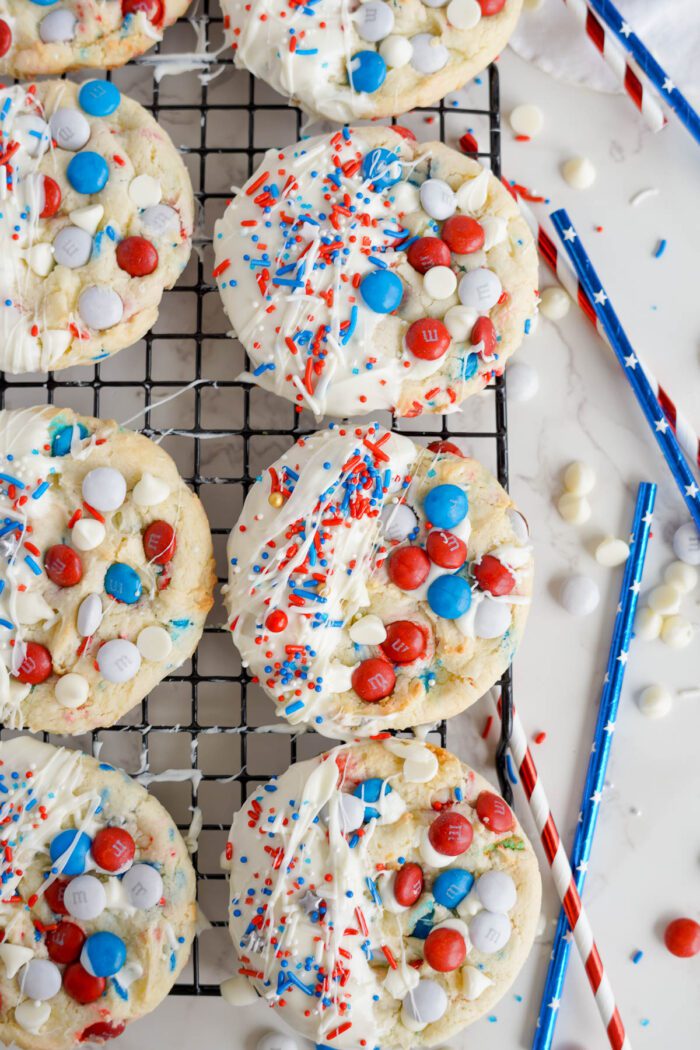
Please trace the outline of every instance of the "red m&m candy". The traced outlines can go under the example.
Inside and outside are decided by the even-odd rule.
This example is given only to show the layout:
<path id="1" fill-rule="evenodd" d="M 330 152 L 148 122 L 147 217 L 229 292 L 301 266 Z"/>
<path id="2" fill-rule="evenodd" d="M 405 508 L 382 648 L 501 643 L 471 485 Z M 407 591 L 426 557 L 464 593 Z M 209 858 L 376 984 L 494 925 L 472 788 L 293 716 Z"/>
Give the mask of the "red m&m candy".
<path id="1" fill-rule="evenodd" d="M 40 213 L 40 218 L 44 219 L 52 217 L 56 214 L 61 204 L 62 199 L 62 195 L 60 187 L 54 179 L 44 174 L 43 179 L 43 207 Z"/>
<path id="2" fill-rule="evenodd" d="M 64 896 L 65 890 L 70 880 L 63 878 L 57 878 L 49 884 L 43 894 L 48 905 L 55 914 L 66 915 L 69 914 L 64 903 Z"/>
<path id="3" fill-rule="evenodd" d="M 435 970 L 439 972 L 450 972 L 456 970 L 464 963 L 467 953 L 466 940 L 458 930 L 447 927 L 442 927 L 431 931 L 426 938 L 424 948 L 424 956 L 427 963 Z"/>
<path id="4" fill-rule="evenodd" d="M 692 957 L 700 953 L 700 924 L 689 918 L 678 918 L 669 923 L 664 933 L 664 941 L 668 951 L 678 957 L 685 958 Z"/>
<path id="5" fill-rule="evenodd" d="M 428 554 L 433 563 L 441 567 L 449 569 L 460 569 L 464 564 L 467 557 L 467 547 L 463 540 L 447 530 L 432 529 L 428 536 L 426 545 Z"/>
<path id="6" fill-rule="evenodd" d="M 266 617 L 265 625 L 270 632 L 277 633 L 284 631 L 288 623 L 288 615 L 282 610 L 275 610 Z"/>
<path id="7" fill-rule="evenodd" d="M 17 673 L 17 679 L 26 684 L 36 685 L 45 681 L 51 674 L 53 670 L 51 655 L 46 647 L 38 643 L 28 642 L 26 646 L 26 653 Z"/>
<path id="8" fill-rule="evenodd" d="M 510 594 L 513 590 L 516 582 L 512 572 L 497 559 L 490 555 L 485 555 L 478 563 L 473 566 L 473 574 L 480 588 L 489 593 L 496 596 L 502 596 Z"/>
<path id="9" fill-rule="evenodd" d="M 52 582 L 61 587 L 71 587 L 77 584 L 82 578 L 82 563 L 80 557 L 75 550 L 64 544 L 55 544 L 46 551 L 44 562 L 46 571 L 49 578 Z"/>
<path id="10" fill-rule="evenodd" d="M 424 274 L 430 269 L 436 266 L 449 266 L 451 261 L 450 250 L 442 239 L 435 237 L 421 237 L 410 245 L 407 252 L 408 263 L 418 272 Z"/>
<path id="11" fill-rule="evenodd" d="M 428 450 L 436 454 L 447 453 L 455 455 L 461 458 L 464 458 L 464 454 L 460 448 L 454 443 L 444 440 L 430 442 L 427 446 Z"/>
<path id="12" fill-rule="evenodd" d="M 79 1037 L 79 1042 L 98 1041 L 104 1041 L 115 1038 L 122 1034 L 126 1026 L 126 1022 L 97 1022 L 83 1030 Z"/>
<path id="13" fill-rule="evenodd" d="M 86 939 L 85 933 L 74 923 L 65 921 L 60 923 L 54 928 L 47 932 L 45 941 L 48 954 L 50 959 L 59 964 L 66 964 L 71 963 L 78 959 Z"/>
<path id="14" fill-rule="evenodd" d="M 399 135 L 405 139 L 411 140 L 415 140 L 416 138 L 415 134 L 408 128 L 403 126 L 393 125 L 391 130 Z"/>
<path id="15" fill-rule="evenodd" d="M 414 546 L 406 546 L 395 549 L 391 554 L 387 563 L 388 574 L 391 581 L 402 590 L 416 590 L 426 579 L 430 570 L 430 561 L 427 554 L 422 548 Z"/>
<path id="16" fill-rule="evenodd" d="M 140 277 L 152 274 L 158 265 L 158 252 L 151 242 L 142 237 L 132 236 L 124 239 L 117 245 L 116 257 L 119 267 L 131 276 Z"/>
<path id="17" fill-rule="evenodd" d="M 175 530 L 168 522 L 158 520 L 151 523 L 143 533 L 143 547 L 148 560 L 160 565 L 164 565 L 173 559 L 176 548 L 176 539 Z"/>
<path id="18" fill-rule="evenodd" d="M 79 962 L 74 962 L 68 966 L 63 975 L 63 986 L 65 991 L 72 999 L 84 1005 L 95 1001 L 101 997 L 104 992 L 106 985 L 105 978 L 93 976 L 87 972 Z"/>
<path id="19" fill-rule="evenodd" d="M 406 620 L 399 620 L 386 625 L 386 639 L 381 644 L 381 648 L 388 659 L 397 664 L 405 664 L 413 662 L 425 653 L 426 643 L 424 631 L 414 622 Z"/>
<path id="20" fill-rule="evenodd" d="M 477 798 L 476 811 L 480 821 L 493 832 L 500 834 L 512 830 L 515 826 L 515 819 L 510 809 L 506 803 L 500 796 L 484 790 Z"/>
<path id="21" fill-rule="evenodd" d="M 125 829 L 109 826 L 98 831 L 93 840 L 91 850 L 95 862 L 101 869 L 111 872 L 119 872 L 133 861 L 135 854 L 135 844 L 133 838 Z"/>
<path id="22" fill-rule="evenodd" d="M 469 850 L 473 837 L 473 830 L 471 824 L 462 814 L 452 811 L 444 811 L 438 815 L 429 828 L 428 836 L 430 843 L 437 852 L 447 856 L 458 856 Z"/>
<path id="23" fill-rule="evenodd" d="M 391 694 L 395 684 L 395 675 L 391 666 L 387 661 L 380 658 L 371 658 L 364 661 L 352 672 L 352 687 L 361 698 L 367 702 L 377 702 Z"/>
<path id="24" fill-rule="evenodd" d="M 436 360 L 443 356 L 449 348 L 451 343 L 451 337 L 449 331 L 444 323 L 438 319 L 426 317 L 412 323 L 407 330 L 405 338 L 407 348 L 417 357 L 423 360 Z"/>
<path id="25" fill-rule="evenodd" d="M 142 11 L 153 25 L 161 25 L 164 15 L 164 6 L 162 0 L 122 0 L 122 12 L 124 16 Z"/>
<path id="26" fill-rule="evenodd" d="M 423 872 L 419 864 L 410 862 L 405 864 L 396 874 L 394 882 L 394 895 L 398 903 L 405 907 L 410 907 L 417 901 L 423 891 L 424 881 Z"/>
<path id="27" fill-rule="evenodd" d="M 470 336 L 471 345 L 476 347 L 483 343 L 483 348 L 479 351 L 484 357 L 491 357 L 495 353 L 497 342 L 497 338 L 495 328 L 489 317 L 482 316 L 477 319 Z"/>
<path id="28" fill-rule="evenodd" d="M 477 154 L 479 150 L 477 139 L 471 133 L 466 133 L 459 138 L 459 145 L 463 152 L 467 154 Z"/>
<path id="29" fill-rule="evenodd" d="M 481 8 L 482 15 L 486 17 L 492 16 L 499 13 L 503 8 L 505 6 L 506 0 L 477 0 Z"/>
<path id="30" fill-rule="evenodd" d="M 441 233 L 444 240 L 453 253 L 460 254 L 468 254 L 479 250 L 483 247 L 485 240 L 484 230 L 476 220 L 466 215 L 453 215 L 445 221 Z"/>
<path id="31" fill-rule="evenodd" d="M 12 33 L 8 23 L 4 20 L 0 19 L 0 57 L 4 56 L 10 48 L 12 41 Z"/>

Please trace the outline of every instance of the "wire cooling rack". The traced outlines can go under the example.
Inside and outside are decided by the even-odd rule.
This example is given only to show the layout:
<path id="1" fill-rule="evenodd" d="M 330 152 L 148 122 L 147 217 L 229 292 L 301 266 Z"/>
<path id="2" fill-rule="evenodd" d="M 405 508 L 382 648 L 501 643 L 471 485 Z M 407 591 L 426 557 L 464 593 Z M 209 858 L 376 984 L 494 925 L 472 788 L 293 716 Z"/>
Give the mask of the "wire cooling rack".
<path id="1" fill-rule="evenodd" d="M 192 179 L 200 211 L 194 253 L 175 290 L 165 294 L 158 323 L 140 343 L 93 368 L 79 367 L 49 375 L 0 376 L 0 406 L 10 408 L 50 402 L 88 414 L 127 421 L 153 439 L 162 442 L 205 505 L 212 528 L 220 580 L 226 576 L 225 541 L 253 478 L 300 436 L 317 428 L 312 417 L 266 392 L 245 387 L 234 379 L 246 364 L 241 346 L 227 337 L 228 325 L 212 278 L 211 234 L 215 220 L 223 213 L 232 185 L 241 185 L 259 164 L 265 149 L 298 140 L 303 130 L 303 115 L 247 73 L 235 70 L 228 51 L 223 51 L 222 21 L 216 0 L 204 0 L 200 11 L 170 29 L 156 51 L 106 76 L 147 107 L 180 148 Z M 227 894 L 220 863 L 232 815 L 258 783 L 327 748 L 330 742 L 312 732 L 294 735 L 278 723 L 269 700 L 248 680 L 226 630 L 224 608 L 217 602 L 196 654 L 114 728 L 53 742 L 81 746 L 137 776 L 163 801 L 191 842 L 201 910 L 209 921 L 197 937 L 190 962 L 172 992 L 183 995 L 217 995 L 220 981 L 232 972 L 232 949 L 226 928 Z M 508 458 L 505 382 L 501 377 L 453 416 L 397 421 L 378 413 L 379 421 L 407 433 L 419 443 L 447 437 L 484 462 L 507 488 Z M 500 176 L 499 78 L 493 64 L 484 76 L 434 108 L 416 111 L 400 121 L 422 139 L 439 139 L 453 145 L 465 131 L 473 132 L 479 144 L 478 158 Z M 511 800 L 512 791 L 506 772 L 504 735 L 496 756 L 501 791 Z M 503 724 L 508 733 L 512 699 L 509 673 L 502 682 Z M 445 723 L 436 729 L 435 741 L 448 742 Z"/>

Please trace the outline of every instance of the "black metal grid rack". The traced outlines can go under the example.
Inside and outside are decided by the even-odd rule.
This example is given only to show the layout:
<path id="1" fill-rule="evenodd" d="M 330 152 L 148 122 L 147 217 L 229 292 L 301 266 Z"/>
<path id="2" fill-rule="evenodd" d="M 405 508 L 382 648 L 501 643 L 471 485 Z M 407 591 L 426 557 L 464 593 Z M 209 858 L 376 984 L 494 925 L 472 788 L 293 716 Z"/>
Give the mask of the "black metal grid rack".
<path id="1" fill-rule="evenodd" d="M 248 74 L 235 70 L 228 50 L 217 54 L 209 69 L 224 68 L 218 77 L 202 82 L 195 71 L 178 72 L 177 100 L 172 77 L 159 81 L 157 63 L 192 48 L 192 27 L 196 24 L 211 53 L 223 45 L 222 21 L 216 0 L 203 0 L 202 10 L 170 29 L 155 52 L 107 76 L 149 109 L 180 146 L 194 183 L 200 217 L 193 256 L 176 289 L 165 295 L 158 323 L 140 344 L 93 368 L 83 367 L 48 375 L 1 376 L 0 405 L 7 408 L 46 402 L 68 405 L 86 414 L 127 420 L 135 411 L 144 413 L 131 424 L 155 440 L 162 440 L 209 512 L 221 580 L 226 572 L 225 541 L 255 474 L 302 434 L 316 429 L 313 419 L 267 393 L 244 387 L 234 379 L 245 363 L 241 348 L 226 337 L 227 326 L 212 278 L 211 233 L 215 219 L 223 212 L 231 183 L 242 184 L 256 168 L 266 147 L 289 143 L 302 134 L 302 115 Z M 186 831 L 196 806 L 204 813 L 198 850 L 193 854 L 201 906 L 219 940 L 218 955 L 230 949 L 226 931 L 226 885 L 218 864 L 234 811 L 259 782 L 329 745 L 312 731 L 296 736 L 272 732 L 268 724 L 275 720 L 270 702 L 249 682 L 223 626 L 224 610 L 217 604 L 194 658 L 155 690 L 117 726 L 65 741 L 118 761 L 129 773 L 149 775 L 148 783 Z M 478 157 L 500 178 L 499 78 L 494 65 L 464 93 L 401 120 L 422 136 L 452 143 L 472 125 L 481 146 Z M 419 442 L 442 437 L 467 444 L 508 484 L 508 456 L 505 381 L 501 378 L 452 417 L 422 417 L 399 426 Z M 204 931 L 196 940 L 191 961 L 173 991 L 183 995 L 215 995 L 226 971 L 219 963 L 209 963 L 203 946 L 211 931 Z M 501 791 L 510 799 L 512 790 L 506 773 L 504 733 L 496 756 Z M 507 674 L 502 684 L 505 733 L 510 729 L 511 683 Z M 183 390 L 182 394 L 161 407 L 157 402 Z M 443 723 L 436 733 L 444 745 L 447 731 Z M 221 426 L 221 410 L 230 415 L 230 425 Z M 216 424 L 210 421 L 215 407 L 220 411 Z"/>

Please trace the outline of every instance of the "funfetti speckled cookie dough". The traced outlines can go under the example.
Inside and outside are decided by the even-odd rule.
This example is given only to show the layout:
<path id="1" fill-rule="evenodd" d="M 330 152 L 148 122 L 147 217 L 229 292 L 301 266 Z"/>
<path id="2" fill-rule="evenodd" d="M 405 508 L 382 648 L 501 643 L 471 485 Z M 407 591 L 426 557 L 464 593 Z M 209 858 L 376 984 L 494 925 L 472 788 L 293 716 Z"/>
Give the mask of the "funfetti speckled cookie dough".
<path id="1" fill-rule="evenodd" d="M 52 0 L 0 0 L 0 74 L 23 78 L 45 75 L 58 75 L 70 70 L 87 68 L 108 69 L 119 66 L 148 50 L 161 40 L 165 28 L 171 25 L 188 10 L 189 0 L 64 0 L 59 4 Z"/>
<path id="2" fill-rule="evenodd" d="M 0 369 L 17 374 L 96 362 L 140 339 L 155 323 L 162 294 L 176 282 L 189 258 L 193 225 L 193 195 L 189 176 L 173 143 L 146 110 L 107 81 L 93 80 L 77 86 L 65 80 L 0 89 L 0 171 L 6 180 L 0 222 Z"/>
<path id="3" fill-rule="evenodd" d="M 114 723 L 194 652 L 213 601 L 214 569 L 211 535 L 201 503 L 182 480 L 171 457 L 154 442 L 115 423 L 82 416 L 54 406 L 0 412 L 0 721 L 9 727 L 73 735 Z"/>
<path id="4" fill-rule="evenodd" d="M 520 14 L 522 0 L 372 0 L 344 3 L 339 0 L 324 0 L 302 5 L 289 0 L 221 0 L 226 34 L 237 66 L 249 70 L 312 115 L 321 115 L 341 123 L 361 118 L 395 116 L 414 108 L 434 104 L 481 72 L 504 49 Z"/>
<path id="5" fill-rule="evenodd" d="M 389 408 L 403 416 L 455 411 L 464 399 L 480 391 L 504 366 L 529 330 L 536 311 L 537 256 L 530 230 L 505 187 L 478 163 L 440 143 L 420 143 L 387 127 L 363 127 L 309 139 L 280 151 L 272 150 L 214 227 L 215 275 L 228 318 L 251 359 L 251 371 L 243 377 L 312 411 L 316 417 L 359 415 Z"/>
<path id="6" fill-rule="evenodd" d="M 483 466 L 447 442 L 422 449 L 406 437 L 372 424 L 337 426 L 302 439 L 259 477 L 250 492 L 228 542 L 229 578 L 225 599 L 232 636 L 250 673 L 274 701 L 277 714 L 295 724 L 309 723 L 326 736 L 345 738 L 440 721 L 468 707 L 495 683 L 510 663 L 523 632 L 530 601 L 533 568 L 527 526 L 505 491 Z"/>
<path id="7" fill-rule="evenodd" d="M 186 846 L 171 818 L 158 801 L 122 772 L 77 751 L 60 749 L 26 736 L 0 742 L 0 820 L 3 832 L 0 965 L 0 1040 L 27 1050 L 67 1050 L 76 1045 L 100 1043 L 118 1036 L 129 1022 L 153 1010 L 167 994 L 188 959 L 195 928 L 195 877 Z"/>
<path id="8" fill-rule="evenodd" d="M 539 917 L 541 883 L 534 851 L 511 810 L 484 779 L 445 750 L 418 742 L 390 739 L 341 747 L 293 767 L 249 797 L 234 819 L 227 854 L 230 871 L 230 930 L 239 958 L 239 970 L 290 1025 L 320 1046 L 349 1050 L 395 1050 L 438 1045 L 492 1009 L 519 973 L 530 949 Z"/>

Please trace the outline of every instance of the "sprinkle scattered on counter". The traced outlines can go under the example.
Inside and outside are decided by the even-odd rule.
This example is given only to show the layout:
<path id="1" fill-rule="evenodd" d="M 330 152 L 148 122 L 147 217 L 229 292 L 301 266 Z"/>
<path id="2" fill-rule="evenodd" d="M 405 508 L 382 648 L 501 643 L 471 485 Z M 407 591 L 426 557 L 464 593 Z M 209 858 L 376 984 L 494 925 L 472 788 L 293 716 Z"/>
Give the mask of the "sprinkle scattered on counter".
<path id="1" fill-rule="evenodd" d="M 654 252 L 654 257 L 658 259 L 665 253 L 667 246 L 667 239 L 660 239 Z"/>

